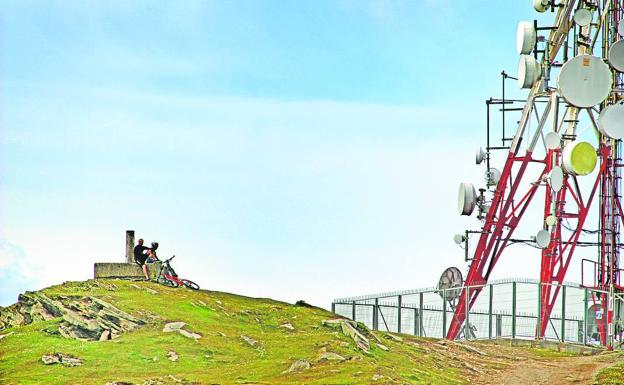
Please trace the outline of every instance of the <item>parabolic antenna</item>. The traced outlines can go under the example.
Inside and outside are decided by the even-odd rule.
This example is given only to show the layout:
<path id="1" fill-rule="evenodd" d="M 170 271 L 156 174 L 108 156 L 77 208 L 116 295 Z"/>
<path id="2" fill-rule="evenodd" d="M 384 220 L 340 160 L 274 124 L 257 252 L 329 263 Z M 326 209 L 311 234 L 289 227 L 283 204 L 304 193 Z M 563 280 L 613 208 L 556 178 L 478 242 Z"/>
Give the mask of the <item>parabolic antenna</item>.
<path id="1" fill-rule="evenodd" d="M 498 184 L 499 181 L 501 177 L 501 171 L 496 168 L 491 167 L 488 173 L 486 173 L 486 179 L 492 184 Z"/>
<path id="2" fill-rule="evenodd" d="M 588 108 L 596 105 L 602 102 L 609 94 L 611 90 L 612 82 L 611 72 L 608 66 L 600 58 L 590 55 L 580 55 L 571 59 L 562 66 L 558 79 L 558 84 L 559 92 L 565 99 L 569 103 L 577 107 Z"/>
<path id="3" fill-rule="evenodd" d="M 582 27 L 586 27 L 587 26 L 591 23 L 592 19 L 592 14 L 590 10 L 586 8 L 579 8 L 574 14 L 573 19 L 576 24 Z"/>
<path id="4" fill-rule="evenodd" d="M 560 144 L 561 138 L 559 134 L 555 132 L 548 132 L 550 133 L 546 134 L 544 139 L 546 147 L 549 149 L 556 149 L 560 147 Z"/>
<path id="5" fill-rule="evenodd" d="M 549 0 L 533 0 L 533 6 L 536 11 L 541 13 L 545 12 L 548 8 L 549 4 Z"/>
<path id="6" fill-rule="evenodd" d="M 454 242 L 459 245 L 463 242 L 465 241 L 465 239 L 464 235 L 460 234 L 455 234 L 453 238 Z"/>
<path id="7" fill-rule="evenodd" d="M 536 238 L 536 242 L 539 247 L 544 248 L 542 249 L 547 248 L 550 242 L 550 235 L 549 231 L 542 229 L 537 233 Z"/>
<path id="8" fill-rule="evenodd" d="M 608 61 L 611 66 L 615 69 L 620 72 L 624 72 L 624 40 L 620 40 L 613 44 L 610 48 L 608 54 Z M 622 26 L 623 24 L 619 25 Z"/>
<path id="9" fill-rule="evenodd" d="M 586 333 L 590 340 L 600 340 L 600 335 L 598 327 L 598 322 L 602 322 L 603 317 L 605 317 L 603 310 L 603 307 L 599 304 L 592 304 L 586 311 L 586 318 L 587 322 L 586 327 Z"/>
<path id="10" fill-rule="evenodd" d="M 554 215 L 548 215 L 546 219 L 546 224 L 549 226 L 554 226 L 556 224 L 557 220 L 556 216 Z"/>
<path id="11" fill-rule="evenodd" d="M 476 151 L 475 160 L 475 161 L 477 165 L 482 163 L 485 158 L 486 154 L 483 149 L 479 147 Z"/>
<path id="12" fill-rule="evenodd" d="M 541 77 L 541 67 L 534 57 L 530 55 L 521 55 L 520 58 L 518 68 L 518 87 L 525 89 L 531 88 L 537 79 Z"/>
<path id="13" fill-rule="evenodd" d="M 581 141 L 575 141 L 567 144 L 564 148 L 562 153 L 563 167 L 566 172 L 572 175 L 581 176 L 590 174 L 595 168 L 597 161 L 597 156 L 595 148 L 590 143 Z"/>
<path id="14" fill-rule="evenodd" d="M 463 280 L 461 272 L 458 268 L 454 267 L 449 267 L 443 272 L 441 276 L 437 287 L 438 293 L 441 297 L 446 299 L 448 301 L 452 301 L 456 299 L 460 294 L 462 285 L 463 285 Z"/>
<path id="15" fill-rule="evenodd" d="M 474 187 L 471 183 L 464 182 L 460 184 L 458 198 L 458 210 L 460 215 L 471 215 L 476 205 L 477 196 L 476 191 Z"/>
<path id="16" fill-rule="evenodd" d="M 536 42 L 537 36 L 535 27 L 533 22 L 527 21 L 520 21 L 517 27 L 516 42 L 516 46 L 518 54 L 527 54 L 531 53 L 534 48 Z"/>
<path id="17" fill-rule="evenodd" d="M 601 112 L 598 119 L 598 125 L 599 129 L 602 134 L 614 139 L 620 139 L 624 138 L 624 101 L 620 101 L 619 103 L 605 107 Z M 620 41 L 624 43 L 624 40 Z"/>
<path id="18" fill-rule="evenodd" d="M 564 176 L 563 170 L 558 166 L 554 166 L 550 172 L 548 178 L 551 189 L 556 192 L 560 191 L 563 186 Z"/>

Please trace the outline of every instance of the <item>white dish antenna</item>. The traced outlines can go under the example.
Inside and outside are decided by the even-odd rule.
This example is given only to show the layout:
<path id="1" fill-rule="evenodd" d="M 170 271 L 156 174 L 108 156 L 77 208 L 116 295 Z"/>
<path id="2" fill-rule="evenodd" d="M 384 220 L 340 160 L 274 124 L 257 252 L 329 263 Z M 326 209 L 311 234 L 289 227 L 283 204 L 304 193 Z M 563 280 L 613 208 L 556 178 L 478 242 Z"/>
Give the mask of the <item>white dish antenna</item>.
<path id="1" fill-rule="evenodd" d="M 563 186 L 564 178 L 564 173 L 562 169 L 558 166 L 554 166 L 550 172 L 548 176 L 548 179 L 551 189 L 556 192 L 559 192 Z"/>
<path id="2" fill-rule="evenodd" d="M 537 245 L 543 249 L 547 248 L 550 242 L 550 235 L 549 231 L 542 229 L 537 233 L 536 237 L 536 241 Z"/>
<path id="3" fill-rule="evenodd" d="M 459 245 L 465 241 L 466 240 L 464 235 L 460 234 L 455 234 L 453 238 L 454 242 Z"/>
<path id="4" fill-rule="evenodd" d="M 471 215 L 476 205 L 477 198 L 476 191 L 474 187 L 471 183 L 464 182 L 460 184 L 458 196 L 458 210 L 460 215 Z"/>
<path id="5" fill-rule="evenodd" d="M 608 61 L 611 66 L 615 69 L 620 72 L 624 72 L 624 40 L 619 40 L 610 47 L 608 54 Z M 620 24 L 621 28 L 624 24 Z"/>
<path id="6" fill-rule="evenodd" d="M 491 167 L 487 173 L 486 174 L 486 180 L 487 180 L 489 184 L 496 185 L 500 181 L 501 175 L 501 171 L 496 168 Z"/>
<path id="7" fill-rule="evenodd" d="M 598 125 L 599 129 L 602 134 L 614 139 L 620 139 L 624 138 L 624 101 L 621 101 L 616 104 L 605 107 L 601 112 L 598 119 Z M 624 42 L 624 40 L 620 40 L 620 42 Z"/>
<path id="8" fill-rule="evenodd" d="M 479 147 L 476 152 L 475 159 L 475 161 L 477 165 L 482 163 L 485 158 L 486 154 L 484 150 L 483 149 Z"/>
<path id="9" fill-rule="evenodd" d="M 558 79 L 558 84 L 559 92 L 565 99 L 569 103 L 577 107 L 586 108 L 592 107 L 600 103 L 605 100 L 611 91 L 612 83 L 612 78 L 610 68 L 600 58 L 590 55 L 580 55 L 571 59 L 562 66 Z"/>
<path id="10" fill-rule="evenodd" d="M 549 226 L 554 226 L 556 223 L 557 219 L 555 215 L 548 215 L 546 219 L 546 224 Z"/>
<path id="11" fill-rule="evenodd" d="M 547 148 L 552 150 L 556 149 L 560 147 L 561 139 L 560 135 L 558 133 L 554 132 L 549 132 L 549 133 L 545 135 L 544 141 Z"/>
<path id="12" fill-rule="evenodd" d="M 581 141 L 575 141 L 567 144 L 564 148 L 562 154 L 562 161 L 564 170 L 569 174 L 577 176 L 589 175 L 595 168 L 597 161 L 597 154 L 595 148 L 590 143 Z"/>
<path id="13" fill-rule="evenodd" d="M 533 85 L 537 79 L 541 78 L 541 67 L 534 57 L 530 55 L 521 55 L 520 58 L 518 68 L 518 86 L 523 89 L 530 89 Z"/>
<path id="14" fill-rule="evenodd" d="M 516 47 L 518 54 L 530 54 L 533 50 L 536 43 L 537 35 L 535 27 L 533 22 L 527 21 L 520 21 L 517 27 L 516 40 Z"/>
<path id="15" fill-rule="evenodd" d="M 439 280 L 437 288 L 439 295 L 447 301 L 452 301 L 459 297 L 463 283 L 463 278 L 461 272 L 458 268 L 454 267 L 448 267 L 442 274 Z"/>
<path id="16" fill-rule="evenodd" d="M 546 11 L 548 9 L 549 5 L 549 0 L 533 0 L 533 6 L 536 11 L 542 13 Z"/>
<path id="17" fill-rule="evenodd" d="M 581 27 L 585 27 L 592 23 L 592 14 L 590 10 L 586 8 L 579 8 L 574 14 L 573 19 L 575 23 Z"/>

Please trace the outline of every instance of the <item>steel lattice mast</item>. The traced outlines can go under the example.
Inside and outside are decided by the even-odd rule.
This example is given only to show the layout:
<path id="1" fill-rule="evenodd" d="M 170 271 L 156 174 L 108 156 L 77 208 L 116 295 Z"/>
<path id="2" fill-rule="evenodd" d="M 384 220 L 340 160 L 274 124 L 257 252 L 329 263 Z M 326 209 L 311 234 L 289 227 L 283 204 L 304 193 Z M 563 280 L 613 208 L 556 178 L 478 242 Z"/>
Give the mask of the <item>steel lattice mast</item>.
<path id="1" fill-rule="evenodd" d="M 588 183 L 579 183 L 578 177 L 566 172 L 560 188 L 555 191 L 545 183 L 553 170 L 562 166 L 563 148 L 575 139 L 580 118 L 588 119 L 598 133 L 597 111 L 622 99 L 623 75 L 612 69 L 614 91 L 596 108 L 582 108 L 566 103 L 558 89 L 549 85 L 551 70 L 568 62 L 569 43 L 573 38 L 572 50 L 575 55 L 595 55 L 605 59 L 611 46 L 623 36 L 618 36 L 617 29 L 623 17 L 624 7 L 622 0 L 576 1 L 550 2 L 547 6 L 556 11 L 554 24 L 542 30 L 550 30 L 542 50 L 534 52 L 540 53 L 543 76 L 536 80 L 529 93 L 503 168 L 487 211 L 465 283 L 470 289 L 462 289 L 447 335 L 449 339 L 456 339 L 462 330 L 467 312 L 475 302 L 507 246 L 511 243 L 514 232 L 529 207 L 539 204 L 535 198 L 539 190 L 544 190 L 543 227 L 550 234 L 550 242 L 541 250 L 540 287 L 540 306 L 536 337 L 543 337 L 562 284 L 581 236 L 585 231 L 586 221 L 591 210 L 598 213 L 599 228 L 596 234 L 598 255 L 593 281 L 585 286 L 601 290 L 592 299 L 607 315 L 612 308 L 607 294 L 621 290 L 619 269 L 620 223 L 624 218 L 620 193 L 622 158 L 621 141 L 600 134 L 597 147 L 598 163 L 596 176 Z M 537 154 L 536 147 L 547 128 L 561 136 L 561 147 L 547 149 L 545 154 Z M 574 12 L 585 7 L 596 15 L 593 22 L 577 28 L 573 21 Z M 602 317 L 598 326 L 602 345 L 608 345 L 611 317 Z M 538 123 L 534 132 L 530 133 L 527 126 L 534 115 Z M 540 175 L 533 181 L 529 175 Z"/>

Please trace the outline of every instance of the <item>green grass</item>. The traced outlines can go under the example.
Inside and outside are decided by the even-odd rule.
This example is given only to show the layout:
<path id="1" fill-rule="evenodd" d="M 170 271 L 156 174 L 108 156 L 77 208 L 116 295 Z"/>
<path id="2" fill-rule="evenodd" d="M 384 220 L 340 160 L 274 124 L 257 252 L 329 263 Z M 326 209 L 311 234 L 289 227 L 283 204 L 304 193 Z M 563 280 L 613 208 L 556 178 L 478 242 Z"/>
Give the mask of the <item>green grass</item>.
<path id="1" fill-rule="evenodd" d="M 0 341 L 0 384 L 104 384 L 115 380 L 141 384 L 150 379 L 159 379 L 165 383 L 174 383 L 169 374 L 190 383 L 253 383 L 290 384 L 294 383 L 327 384 L 370 383 L 373 375 L 378 374 L 385 377 L 377 383 L 394 382 L 438 384 L 452 383 L 457 384 L 468 383 L 464 373 L 433 354 L 425 354 L 418 346 L 424 339 L 406 337 L 412 344 L 383 340 L 390 351 L 383 351 L 373 344 L 369 355 L 359 351 L 349 338 L 332 329 L 321 326 L 321 320 L 337 317 L 323 309 L 300 307 L 268 299 L 256 299 L 224 293 L 168 288 L 151 283 L 116 280 L 100 280 L 81 282 L 72 282 L 42 290 L 47 295 L 95 296 L 102 299 L 131 314 L 150 321 L 148 325 L 111 341 L 78 341 L 49 334 L 42 330 L 55 326 L 57 319 L 2 331 L 15 333 Z M 85 360 L 82 366 L 70 367 L 42 364 L 41 355 L 55 352 L 70 354 Z M 181 320 L 187 323 L 186 329 L 201 334 L 202 338 L 196 341 L 175 333 L 162 333 L 164 323 Z M 342 362 L 315 362 L 321 347 L 352 359 Z M 281 374 L 297 359 L 305 359 L 313 363 L 311 369 L 296 374 Z M 243 334 L 259 341 L 259 346 L 251 347 L 240 338 Z M 171 362 L 166 356 L 171 349 L 179 355 L 179 361 Z M 290 322 L 296 330 L 290 331 L 278 326 Z M 150 294 L 145 287 L 157 290 L 158 294 Z"/>

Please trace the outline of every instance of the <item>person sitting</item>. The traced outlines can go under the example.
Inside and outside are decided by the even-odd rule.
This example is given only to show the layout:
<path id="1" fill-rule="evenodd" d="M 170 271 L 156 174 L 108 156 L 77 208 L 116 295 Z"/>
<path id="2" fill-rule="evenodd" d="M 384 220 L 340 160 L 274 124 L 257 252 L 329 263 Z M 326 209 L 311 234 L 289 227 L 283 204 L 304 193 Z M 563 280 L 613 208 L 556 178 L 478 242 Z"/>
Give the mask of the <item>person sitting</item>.
<path id="1" fill-rule="evenodd" d="M 147 262 L 153 262 L 150 257 L 152 253 L 151 249 L 143 245 L 144 241 L 143 239 L 139 239 L 137 244 L 134 248 L 134 258 L 136 263 L 141 266 L 145 277 L 145 280 L 148 281 L 150 280 L 147 266 Z M 158 245 L 156 242 L 156 246 Z"/>

